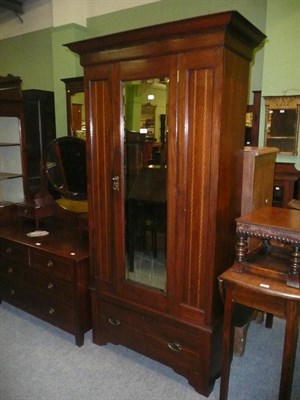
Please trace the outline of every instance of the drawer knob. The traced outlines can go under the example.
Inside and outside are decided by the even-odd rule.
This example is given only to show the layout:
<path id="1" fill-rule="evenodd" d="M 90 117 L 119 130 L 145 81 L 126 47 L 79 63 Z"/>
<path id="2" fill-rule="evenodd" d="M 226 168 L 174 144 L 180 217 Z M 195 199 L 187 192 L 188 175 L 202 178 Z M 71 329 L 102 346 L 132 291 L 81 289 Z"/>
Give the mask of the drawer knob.
<path id="1" fill-rule="evenodd" d="M 116 326 L 120 325 L 120 320 L 113 318 L 109 318 L 108 320 L 110 324 L 114 325 L 112 326 Z"/>
<path id="2" fill-rule="evenodd" d="M 54 314 L 55 310 L 55 309 L 51 307 L 49 310 L 49 314 L 52 315 Z"/>
<path id="3" fill-rule="evenodd" d="M 9 274 L 11 274 L 13 272 L 13 268 L 12 267 L 8 267 L 7 272 Z"/>
<path id="4" fill-rule="evenodd" d="M 49 282 L 47 287 L 48 287 L 49 290 L 52 290 L 54 287 L 53 283 Z"/>
<path id="5" fill-rule="evenodd" d="M 8 249 L 7 247 L 5 251 L 8 255 L 9 254 L 12 252 L 12 249 L 8 247 Z"/>
<path id="6" fill-rule="evenodd" d="M 11 289 L 9 293 L 12 297 L 13 295 L 14 297 L 15 293 L 14 289 Z"/>
<path id="7" fill-rule="evenodd" d="M 182 346 L 177 342 L 168 342 L 168 347 L 173 351 L 174 351 L 178 352 L 182 350 Z"/>
<path id="8" fill-rule="evenodd" d="M 53 261 L 52 260 L 48 260 L 47 265 L 47 267 L 53 267 Z"/>

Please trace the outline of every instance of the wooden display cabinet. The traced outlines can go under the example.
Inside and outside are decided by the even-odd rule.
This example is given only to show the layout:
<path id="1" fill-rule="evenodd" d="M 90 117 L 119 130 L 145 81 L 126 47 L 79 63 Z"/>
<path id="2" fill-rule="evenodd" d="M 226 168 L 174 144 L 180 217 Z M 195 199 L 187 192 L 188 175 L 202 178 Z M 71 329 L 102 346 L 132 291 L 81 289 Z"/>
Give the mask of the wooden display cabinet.
<path id="1" fill-rule="evenodd" d="M 4 205 L 10 203 L 16 203 L 24 200 L 28 198 L 27 169 L 25 151 L 25 137 L 24 118 L 21 89 L 21 79 L 18 77 L 8 76 L 6 77 L 0 77 L 0 169 L 0 202 Z"/>
<path id="2" fill-rule="evenodd" d="M 9 222 L 8 215 L 12 216 L 10 203 L 19 204 L 17 210 L 23 216 L 30 217 L 34 219 L 53 214 L 53 206 L 49 204 L 49 198 L 44 177 L 43 156 L 46 145 L 56 136 L 55 127 L 54 100 L 54 93 L 40 90 L 29 90 L 21 91 L 21 78 L 9 76 L 0 78 L 0 99 L 1 105 L 0 114 L 0 199 L 3 207 L 9 207 L 9 212 L 1 211 L 3 221 Z"/>
<path id="3" fill-rule="evenodd" d="M 222 305 L 217 286 L 217 276 L 232 264 L 234 259 L 235 229 L 234 220 L 240 214 L 242 185 L 240 151 L 244 148 L 245 114 L 250 63 L 254 48 L 266 37 L 236 11 L 168 23 L 83 41 L 66 45 L 79 55 L 84 69 L 84 80 L 87 108 L 91 111 L 87 138 L 89 193 L 89 213 L 93 335 L 93 341 L 100 345 L 110 342 L 124 345 L 166 364 L 187 378 L 192 386 L 203 395 L 208 396 L 220 371 L 222 322 Z M 134 193 L 126 191 L 127 171 L 124 114 L 122 99 L 125 85 L 164 77 L 167 109 L 166 165 L 160 165 L 154 175 L 147 169 L 141 172 L 147 172 L 136 208 L 130 206 Z M 129 244 L 134 247 L 134 264 L 132 269 L 129 261 Z M 129 218 L 128 210 L 134 210 L 136 218 Z"/>

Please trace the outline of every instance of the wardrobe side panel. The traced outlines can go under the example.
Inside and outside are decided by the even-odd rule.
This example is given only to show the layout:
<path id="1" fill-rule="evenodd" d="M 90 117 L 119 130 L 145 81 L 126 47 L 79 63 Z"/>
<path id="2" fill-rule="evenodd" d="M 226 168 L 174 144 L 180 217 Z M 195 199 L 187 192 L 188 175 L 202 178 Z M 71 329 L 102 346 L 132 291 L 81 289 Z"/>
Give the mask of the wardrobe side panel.
<path id="1" fill-rule="evenodd" d="M 89 214 L 90 246 L 92 287 L 96 289 L 110 290 L 113 284 L 113 272 L 111 266 L 113 263 L 113 239 L 114 235 L 113 226 L 111 222 L 113 217 L 113 201 L 112 184 L 111 180 L 113 167 L 112 145 L 113 137 L 113 125 L 112 104 L 110 77 L 108 69 L 104 68 L 95 71 L 92 69 L 87 72 L 85 77 L 88 123 L 87 146 L 88 180 Z"/>
<path id="2" fill-rule="evenodd" d="M 189 53 L 179 56 L 179 69 L 180 73 L 179 86 L 179 131 L 178 138 L 179 170 L 178 174 L 179 216 L 177 223 L 177 235 L 178 239 L 177 258 L 178 307 L 177 311 L 184 319 L 199 323 L 203 323 L 209 300 L 206 287 L 211 285 L 209 271 L 214 269 L 215 258 L 216 218 L 216 194 L 219 170 L 217 155 L 219 151 L 221 91 L 221 85 L 222 71 L 221 67 L 222 55 L 222 50 L 217 48 Z"/>

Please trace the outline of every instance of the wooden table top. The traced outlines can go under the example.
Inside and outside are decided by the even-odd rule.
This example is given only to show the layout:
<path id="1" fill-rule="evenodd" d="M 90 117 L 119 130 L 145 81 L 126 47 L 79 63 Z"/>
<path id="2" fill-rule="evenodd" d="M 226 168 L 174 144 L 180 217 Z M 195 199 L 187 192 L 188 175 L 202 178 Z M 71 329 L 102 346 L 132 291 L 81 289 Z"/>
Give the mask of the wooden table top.
<path id="1" fill-rule="evenodd" d="M 35 224 L 31 221 L 26 221 L 23 223 L 18 223 L 6 226 L 0 226 L 0 239 L 5 239 L 43 251 L 45 251 L 77 261 L 83 260 L 89 258 L 89 249 L 87 240 L 83 238 L 78 230 L 66 227 L 52 225 L 44 226 L 40 229 L 49 233 L 45 236 L 35 236 L 31 237 L 27 235 L 35 230 Z"/>
<path id="2" fill-rule="evenodd" d="M 244 233 L 252 237 L 257 237 L 263 239 L 272 239 L 281 241 L 285 243 L 300 245 L 300 211 L 285 208 L 269 207 L 264 207 L 244 215 L 236 219 L 237 229 L 237 233 Z"/>
<path id="3" fill-rule="evenodd" d="M 235 272 L 231 267 L 218 278 L 220 282 L 224 281 L 238 287 L 254 291 L 258 293 L 263 293 L 267 295 L 274 296 L 289 300 L 293 300 L 300 301 L 300 292 L 298 288 L 289 287 L 282 281 L 265 276 L 258 275 L 250 272 L 242 272 L 244 273 Z"/>

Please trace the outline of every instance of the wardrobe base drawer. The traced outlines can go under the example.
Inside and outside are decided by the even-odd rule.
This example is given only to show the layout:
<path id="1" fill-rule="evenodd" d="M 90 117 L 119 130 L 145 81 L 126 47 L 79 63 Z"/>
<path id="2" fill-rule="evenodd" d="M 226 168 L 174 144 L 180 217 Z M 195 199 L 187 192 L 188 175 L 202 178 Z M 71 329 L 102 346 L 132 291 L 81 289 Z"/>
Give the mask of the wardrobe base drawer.
<path id="1" fill-rule="evenodd" d="M 130 309 L 119 307 L 100 300 L 97 306 L 97 311 L 93 306 L 93 338 L 95 343 L 100 344 L 104 344 L 110 342 L 123 345 L 139 352 L 170 366 L 178 371 L 189 370 L 199 370 L 202 358 L 205 359 L 202 355 L 203 338 L 199 335 L 192 333 L 187 329 L 183 330 L 179 328 L 174 324 L 171 325 L 145 316 Z"/>

